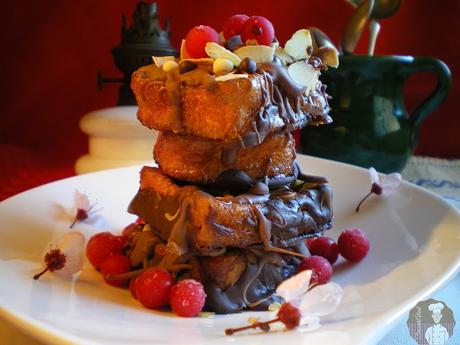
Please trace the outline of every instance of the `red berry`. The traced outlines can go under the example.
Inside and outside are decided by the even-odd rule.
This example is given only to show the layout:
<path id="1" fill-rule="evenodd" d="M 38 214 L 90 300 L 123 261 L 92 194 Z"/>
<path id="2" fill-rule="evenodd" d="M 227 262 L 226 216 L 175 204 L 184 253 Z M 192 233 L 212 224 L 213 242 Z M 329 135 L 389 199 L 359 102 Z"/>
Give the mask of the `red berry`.
<path id="1" fill-rule="evenodd" d="M 264 17 L 260 16 L 253 16 L 244 23 L 243 29 L 241 34 L 243 42 L 246 43 L 247 40 L 257 40 L 259 45 L 271 45 L 274 39 L 275 35 L 274 29 L 272 24 L 269 20 Z"/>
<path id="2" fill-rule="evenodd" d="M 310 249 L 312 244 L 316 239 L 316 237 L 312 237 L 314 238 L 307 238 L 305 241 L 306 245 L 309 251 Z"/>
<path id="3" fill-rule="evenodd" d="M 224 23 L 222 27 L 222 31 L 225 39 L 227 40 L 233 37 L 234 36 L 241 35 L 243 28 L 244 23 L 249 19 L 249 16 L 242 14 L 237 14 L 228 18 Z"/>
<path id="4" fill-rule="evenodd" d="M 202 284 L 192 279 L 186 279 L 179 282 L 173 286 L 171 290 L 170 303 L 173 312 L 180 316 L 187 317 L 192 317 L 197 315 L 203 308 L 205 303 L 206 295 Z"/>
<path id="5" fill-rule="evenodd" d="M 321 256 L 327 259 L 332 266 L 336 262 L 338 258 L 339 252 L 338 246 L 334 240 L 328 237 L 320 237 L 314 239 L 309 245 L 308 247 L 311 255 L 316 255 Z"/>
<path id="6" fill-rule="evenodd" d="M 87 244 L 86 251 L 87 256 L 90 262 L 96 269 L 100 269 L 103 262 L 107 257 L 116 254 L 121 254 L 123 245 L 118 237 L 109 232 L 103 232 L 95 235 L 90 238 Z"/>
<path id="7" fill-rule="evenodd" d="M 206 43 L 211 42 L 220 43 L 219 35 L 216 30 L 208 26 L 199 25 L 193 28 L 187 33 L 186 40 L 185 44 L 187 52 L 192 58 L 203 58 L 207 57 L 205 50 Z"/>
<path id="8" fill-rule="evenodd" d="M 170 273 L 164 269 L 160 268 L 150 268 L 137 277 L 135 284 L 135 294 L 142 305 L 150 309 L 156 309 L 168 305 L 171 288 L 174 282 L 174 280 Z"/>
<path id="9" fill-rule="evenodd" d="M 131 279 L 129 285 L 129 289 L 133 298 L 136 299 L 137 299 L 136 290 L 136 283 L 137 277 L 135 277 Z"/>
<path id="10" fill-rule="evenodd" d="M 101 273 L 108 284 L 114 286 L 120 287 L 124 287 L 128 285 L 129 279 L 111 280 L 106 279 L 106 274 L 120 274 L 129 272 L 131 268 L 131 263 L 129 258 L 123 255 L 119 254 L 115 254 L 110 256 L 105 259 L 101 266 Z"/>
<path id="11" fill-rule="evenodd" d="M 338 245 L 340 254 L 346 259 L 353 262 L 357 262 L 362 260 L 366 256 L 368 252 L 370 247 L 370 243 L 368 238 L 365 232 L 360 229 L 354 228 L 343 230 L 338 239 Z"/>
<path id="12" fill-rule="evenodd" d="M 330 281 L 332 274 L 333 270 L 331 265 L 328 260 L 320 256 L 313 256 L 307 257 L 302 260 L 298 266 L 297 271 L 299 272 L 305 270 L 312 270 L 312 275 L 311 284 L 324 284 Z"/>
<path id="13" fill-rule="evenodd" d="M 135 222 L 135 224 L 139 224 L 144 225 L 145 223 L 145 221 L 141 218 L 138 217 Z"/>

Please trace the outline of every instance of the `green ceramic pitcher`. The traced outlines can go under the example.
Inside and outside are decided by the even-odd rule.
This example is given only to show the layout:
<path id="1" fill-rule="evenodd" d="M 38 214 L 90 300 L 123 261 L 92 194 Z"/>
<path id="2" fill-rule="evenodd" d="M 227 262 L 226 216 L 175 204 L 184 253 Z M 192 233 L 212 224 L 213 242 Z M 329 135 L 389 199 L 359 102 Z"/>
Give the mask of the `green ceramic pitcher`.
<path id="1" fill-rule="evenodd" d="M 393 56 L 341 56 L 339 69 L 331 68 L 323 74 L 322 80 L 328 85 L 327 91 L 332 97 L 331 102 L 333 123 L 325 126 L 304 128 L 301 133 L 301 151 L 304 153 L 357 165 L 367 168 L 373 166 L 379 171 L 388 173 L 402 170 L 417 144 L 420 123 L 445 100 L 451 85 L 451 77 L 449 69 L 442 61 L 427 57 Z M 422 72 L 433 72 L 438 80 L 434 91 L 409 115 L 405 108 L 403 88 L 407 77 Z"/>

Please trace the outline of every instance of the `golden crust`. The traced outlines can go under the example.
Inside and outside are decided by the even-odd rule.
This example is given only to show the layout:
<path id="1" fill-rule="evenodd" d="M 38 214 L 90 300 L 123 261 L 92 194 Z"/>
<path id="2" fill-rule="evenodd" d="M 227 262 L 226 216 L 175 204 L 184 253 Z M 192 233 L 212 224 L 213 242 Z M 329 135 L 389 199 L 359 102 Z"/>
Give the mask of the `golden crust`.
<path id="1" fill-rule="evenodd" d="M 176 179 L 189 182 L 202 184 L 215 181 L 218 175 L 228 169 L 235 169 L 243 171 L 255 180 L 265 176 L 272 177 L 283 175 L 290 176 L 294 173 L 295 141 L 290 134 L 269 135 L 261 144 L 245 149 L 239 149 L 234 162 L 229 165 L 222 157 L 226 148 L 221 144 L 209 140 L 205 140 L 194 137 L 185 137 L 168 133 L 160 133 L 154 149 L 154 156 L 163 173 Z"/>
<path id="2" fill-rule="evenodd" d="M 262 75 L 258 74 L 251 75 L 247 78 L 242 78 L 213 83 L 206 87 L 202 85 L 190 85 L 183 83 L 179 83 L 179 95 L 180 113 L 177 112 L 177 106 L 169 97 L 168 88 L 165 81 L 152 79 L 151 75 L 156 67 L 152 65 L 141 68 L 133 74 L 131 85 L 139 105 L 138 118 L 146 126 L 157 130 L 190 135 L 215 140 L 220 140 L 229 142 L 237 140 L 238 136 L 253 130 L 252 125 L 255 116 L 264 104 L 264 99 L 262 95 L 262 90 L 264 81 Z M 284 125 L 281 121 L 280 128 Z"/>

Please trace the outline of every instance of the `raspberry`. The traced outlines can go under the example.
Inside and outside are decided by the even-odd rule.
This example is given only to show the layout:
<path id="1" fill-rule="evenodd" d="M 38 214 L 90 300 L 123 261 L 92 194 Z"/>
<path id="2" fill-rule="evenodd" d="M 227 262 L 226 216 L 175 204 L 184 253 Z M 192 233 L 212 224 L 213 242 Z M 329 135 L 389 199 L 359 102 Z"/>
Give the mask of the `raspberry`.
<path id="1" fill-rule="evenodd" d="M 192 279 L 186 279 L 179 282 L 173 286 L 171 290 L 170 303 L 173 312 L 180 316 L 187 317 L 192 317 L 197 315 L 203 308 L 205 303 L 206 295 L 202 284 Z"/>
<path id="2" fill-rule="evenodd" d="M 96 269 L 100 269 L 102 264 L 107 257 L 116 254 L 121 254 L 123 245 L 122 241 L 116 236 L 109 232 L 103 232 L 95 235 L 90 238 L 87 244 L 86 251 L 87 256 L 90 262 Z"/>
<path id="3" fill-rule="evenodd" d="M 339 252 L 338 246 L 334 240 L 328 237 L 320 237 L 319 238 L 315 238 L 312 242 L 307 245 L 311 255 L 316 255 L 321 256 L 327 259 L 332 266 L 336 262 L 338 258 Z"/>
<path id="4" fill-rule="evenodd" d="M 193 28 L 188 32 L 186 38 L 185 42 L 187 53 L 193 58 L 203 58 L 207 57 L 205 50 L 206 43 L 211 42 L 220 43 L 219 35 L 216 30 L 208 26 L 199 25 Z"/>
<path id="5" fill-rule="evenodd" d="M 354 228 L 343 230 L 338 239 L 338 245 L 340 254 L 346 259 L 352 262 L 357 262 L 362 260 L 366 256 L 368 252 L 370 247 L 370 243 L 368 238 L 365 232 L 360 229 Z"/>
<path id="6" fill-rule="evenodd" d="M 274 29 L 272 24 L 269 20 L 264 17 L 260 16 L 251 16 L 244 24 L 241 36 L 244 43 L 248 40 L 256 40 L 259 45 L 271 45 L 274 39 L 275 35 Z"/>
<path id="7" fill-rule="evenodd" d="M 171 288 L 174 282 L 173 278 L 167 270 L 160 268 L 150 268 L 137 277 L 135 284 L 135 294 L 142 305 L 150 309 L 156 309 L 168 305 Z"/>
<path id="8" fill-rule="evenodd" d="M 120 287 L 124 287 L 128 285 L 129 280 L 125 279 L 114 280 L 110 279 L 106 279 L 107 274 L 120 274 L 129 272 L 131 268 L 131 263 L 128 257 L 120 254 L 115 254 L 110 256 L 105 259 L 101 266 L 101 273 L 108 284 L 114 286 Z"/>
<path id="9" fill-rule="evenodd" d="M 247 15 L 241 14 L 237 14 L 228 18 L 224 23 L 222 27 L 222 30 L 225 40 L 228 40 L 233 37 L 241 34 L 244 24 L 249 18 Z"/>
<path id="10" fill-rule="evenodd" d="M 307 257 L 302 260 L 298 266 L 297 271 L 299 272 L 307 269 L 312 270 L 312 275 L 311 284 L 324 284 L 330 281 L 332 274 L 333 270 L 331 265 L 328 260 L 320 256 L 315 255 L 313 256 Z"/>

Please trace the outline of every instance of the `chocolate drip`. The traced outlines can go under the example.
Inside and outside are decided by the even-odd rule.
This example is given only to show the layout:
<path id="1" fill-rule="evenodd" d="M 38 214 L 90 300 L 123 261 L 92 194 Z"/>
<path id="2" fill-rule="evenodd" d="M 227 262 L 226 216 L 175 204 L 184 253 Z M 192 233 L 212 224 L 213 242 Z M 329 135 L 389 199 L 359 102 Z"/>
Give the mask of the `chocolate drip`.
<path id="1" fill-rule="evenodd" d="M 328 182 L 327 178 L 321 176 L 309 175 L 304 173 L 299 165 L 297 161 L 294 162 L 298 172 L 298 178 L 305 182 L 317 184 L 329 183 Z"/>
<path id="2" fill-rule="evenodd" d="M 206 309 L 211 310 L 219 314 L 224 314 L 240 312 L 244 309 L 261 310 L 266 310 L 271 303 L 276 302 L 283 302 L 281 298 L 274 293 L 277 286 L 284 280 L 295 273 L 296 261 L 283 259 L 279 254 L 273 253 L 259 252 L 255 262 L 248 262 L 245 270 L 236 283 L 224 290 L 220 289 L 215 283 L 211 281 L 205 282 L 205 289 L 207 294 L 206 305 Z"/>
<path id="3" fill-rule="evenodd" d="M 299 97 L 304 93 L 304 88 L 300 85 L 294 82 L 294 81 L 289 75 L 286 68 L 277 64 L 269 63 L 258 64 L 258 70 L 261 72 L 266 72 L 272 76 L 275 81 L 283 90 L 288 96 L 293 98 L 295 97 Z"/>

